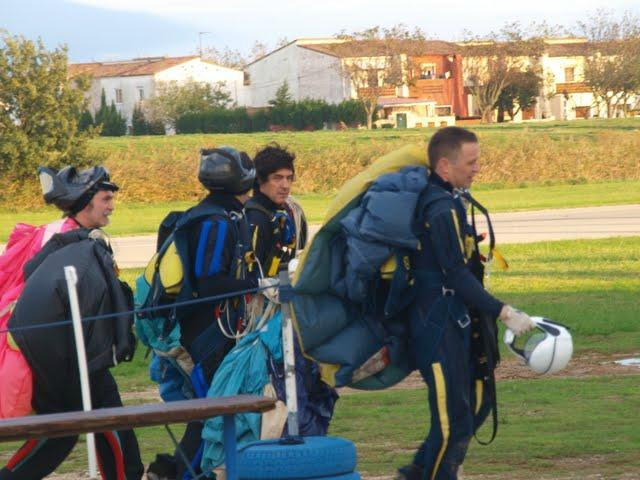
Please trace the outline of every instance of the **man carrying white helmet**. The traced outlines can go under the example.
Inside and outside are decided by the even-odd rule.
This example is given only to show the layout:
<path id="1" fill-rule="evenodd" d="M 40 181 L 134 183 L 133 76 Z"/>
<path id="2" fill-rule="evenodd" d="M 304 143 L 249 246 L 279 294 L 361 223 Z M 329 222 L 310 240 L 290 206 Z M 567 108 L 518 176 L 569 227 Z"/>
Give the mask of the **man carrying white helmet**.
<path id="1" fill-rule="evenodd" d="M 471 196 L 460 192 L 468 189 L 479 170 L 479 146 L 477 137 L 470 131 L 456 127 L 447 127 L 436 132 L 429 142 L 428 151 L 431 174 L 419 218 L 421 246 L 412 259 L 418 297 L 410 309 L 410 345 L 415 363 L 428 386 L 428 396 L 431 413 L 431 425 L 427 438 L 414 457 L 413 463 L 398 470 L 400 479 L 456 480 L 472 437 L 494 407 L 495 422 L 495 389 L 493 383 L 493 370 L 498 358 L 495 319 L 499 319 L 517 335 L 532 329 L 534 324 L 528 315 L 504 304 L 486 291 L 482 283 L 484 269 L 477 245 L 481 238 L 467 220 L 466 204 L 471 203 L 476 209 L 485 210 Z"/>

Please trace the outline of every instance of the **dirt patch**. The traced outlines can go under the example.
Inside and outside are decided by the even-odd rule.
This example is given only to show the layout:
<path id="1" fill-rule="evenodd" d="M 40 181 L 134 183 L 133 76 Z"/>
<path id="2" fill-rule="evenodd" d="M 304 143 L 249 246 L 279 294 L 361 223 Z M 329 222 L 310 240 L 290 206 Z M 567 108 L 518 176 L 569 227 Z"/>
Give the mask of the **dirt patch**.
<path id="1" fill-rule="evenodd" d="M 155 385 L 147 389 L 127 392 L 121 392 L 121 397 L 124 403 L 129 403 L 127 404 L 136 403 L 162 402 L 162 400 L 159 394 L 157 386 Z"/>
<path id="2" fill-rule="evenodd" d="M 594 352 L 586 352 L 574 357 L 566 368 L 553 376 L 557 377 L 572 378 L 590 376 L 616 376 L 640 374 L 640 368 L 636 366 L 627 366 L 616 364 L 615 361 L 631 357 L 639 356 L 640 352 L 628 354 L 612 354 L 608 355 Z M 529 369 L 516 359 L 512 357 L 503 359 L 503 360 L 497 371 L 497 379 L 518 379 L 539 378 L 540 376 Z"/>
<path id="3" fill-rule="evenodd" d="M 613 363 L 617 360 L 632 357 L 640 356 L 640 352 L 624 354 L 615 354 L 609 355 L 592 352 L 587 352 L 575 356 L 564 370 L 552 376 L 556 378 L 573 378 L 589 376 L 607 376 L 636 375 L 640 374 L 640 368 L 636 366 L 626 366 Z M 502 359 L 496 375 L 497 380 L 524 379 L 534 379 L 542 377 L 532 371 L 511 355 Z M 390 389 L 416 389 L 424 387 L 424 382 L 418 371 L 411 374 L 404 380 Z M 344 395 L 362 393 L 362 391 L 346 387 L 339 389 L 339 394 Z"/>

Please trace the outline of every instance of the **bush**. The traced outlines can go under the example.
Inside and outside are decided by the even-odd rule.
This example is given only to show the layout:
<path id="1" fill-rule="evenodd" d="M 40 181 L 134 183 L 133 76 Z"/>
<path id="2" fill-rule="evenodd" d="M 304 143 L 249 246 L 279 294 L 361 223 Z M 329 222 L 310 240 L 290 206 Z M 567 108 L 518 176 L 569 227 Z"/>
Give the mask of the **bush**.
<path id="1" fill-rule="evenodd" d="M 145 118 L 142 108 L 138 105 L 135 106 L 132 115 L 132 135 L 147 135 L 149 132 L 149 127 L 148 123 Z"/>
<path id="2" fill-rule="evenodd" d="M 299 102 L 281 103 L 274 106 L 269 110 L 260 110 L 250 115 L 245 108 L 226 109 L 218 108 L 206 111 L 182 115 L 176 122 L 176 132 L 184 134 L 191 133 L 239 133 L 265 131 L 276 126 L 297 130 L 305 130 L 322 129 L 326 124 L 342 122 L 350 126 L 366 123 L 366 114 L 362 102 L 358 100 L 348 100 L 336 105 L 330 104 L 323 100 L 311 99 L 305 99 Z"/>
<path id="3" fill-rule="evenodd" d="M 180 117 L 176 123 L 176 132 L 181 134 L 190 133 L 243 133 L 252 131 L 252 122 L 245 108 L 225 109 L 220 108 L 204 112 L 187 114 Z"/>
<path id="4" fill-rule="evenodd" d="M 165 126 L 163 121 L 154 119 L 147 122 L 147 129 L 148 135 L 165 135 L 166 131 Z"/>

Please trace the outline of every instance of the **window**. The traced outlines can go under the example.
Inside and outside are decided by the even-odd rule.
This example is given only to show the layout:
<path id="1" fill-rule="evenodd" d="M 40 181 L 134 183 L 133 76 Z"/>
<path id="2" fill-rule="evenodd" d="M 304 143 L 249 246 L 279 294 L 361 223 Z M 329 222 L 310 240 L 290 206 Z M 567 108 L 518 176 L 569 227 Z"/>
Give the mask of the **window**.
<path id="1" fill-rule="evenodd" d="M 138 96 L 138 101 L 142 101 L 145 99 L 144 88 L 144 87 L 139 86 L 138 88 L 137 86 Z"/>
<path id="2" fill-rule="evenodd" d="M 421 63 L 420 66 L 420 79 L 429 79 L 436 78 L 436 65 L 433 63 Z"/>
<path id="3" fill-rule="evenodd" d="M 123 103 L 123 94 L 122 89 L 117 88 L 116 90 L 115 88 L 115 102 L 116 104 L 120 104 Z"/>
<path id="4" fill-rule="evenodd" d="M 569 67 L 564 69 L 565 73 L 565 82 L 574 82 L 574 67 Z"/>

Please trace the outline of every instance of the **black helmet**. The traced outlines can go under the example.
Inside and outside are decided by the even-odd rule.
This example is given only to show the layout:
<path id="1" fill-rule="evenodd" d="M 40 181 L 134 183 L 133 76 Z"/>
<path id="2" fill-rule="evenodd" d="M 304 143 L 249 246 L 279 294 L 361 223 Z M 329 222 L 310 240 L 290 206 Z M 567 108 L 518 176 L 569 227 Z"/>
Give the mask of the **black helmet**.
<path id="1" fill-rule="evenodd" d="M 39 167 L 38 172 L 45 202 L 54 205 L 67 214 L 72 215 L 82 210 L 91 200 L 96 193 L 101 190 L 117 191 L 119 187 L 115 184 L 110 182 L 110 178 L 107 169 L 101 166 L 97 166 L 78 172 L 75 167 L 67 166 L 58 171 L 54 169 L 45 167 Z"/>
<path id="2" fill-rule="evenodd" d="M 255 169 L 253 163 L 249 157 L 245 152 L 240 152 L 231 147 L 224 146 L 216 149 L 202 149 L 198 179 L 209 191 L 223 191 L 228 193 L 237 194 L 243 193 L 251 189 L 253 185 L 255 177 Z"/>

